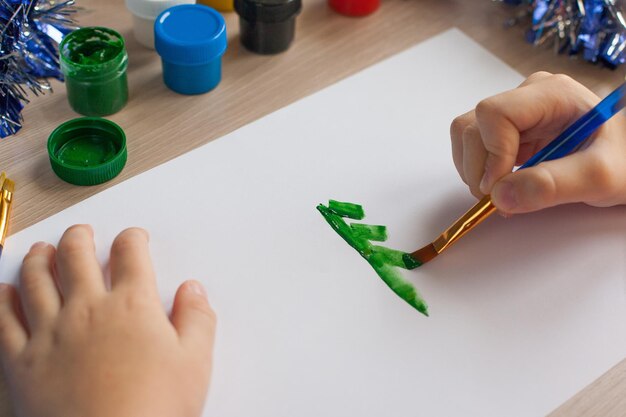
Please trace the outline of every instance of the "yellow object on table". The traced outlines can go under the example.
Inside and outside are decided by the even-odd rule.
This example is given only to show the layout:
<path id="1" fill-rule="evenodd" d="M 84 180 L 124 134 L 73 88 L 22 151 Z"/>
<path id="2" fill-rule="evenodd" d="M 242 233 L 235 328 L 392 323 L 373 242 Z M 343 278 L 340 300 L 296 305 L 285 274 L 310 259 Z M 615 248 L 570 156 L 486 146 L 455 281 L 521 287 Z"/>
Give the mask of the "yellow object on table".
<path id="1" fill-rule="evenodd" d="M 9 219 L 13 197 L 15 183 L 13 181 L 7 178 L 3 171 L 0 175 L 0 255 L 2 254 L 5 238 L 7 234 Z"/>
<path id="2" fill-rule="evenodd" d="M 213 8 L 220 11 L 227 12 L 232 12 L 234 9 L 234 0 L 197 0 L 197 4 L 202 4 Z"/>

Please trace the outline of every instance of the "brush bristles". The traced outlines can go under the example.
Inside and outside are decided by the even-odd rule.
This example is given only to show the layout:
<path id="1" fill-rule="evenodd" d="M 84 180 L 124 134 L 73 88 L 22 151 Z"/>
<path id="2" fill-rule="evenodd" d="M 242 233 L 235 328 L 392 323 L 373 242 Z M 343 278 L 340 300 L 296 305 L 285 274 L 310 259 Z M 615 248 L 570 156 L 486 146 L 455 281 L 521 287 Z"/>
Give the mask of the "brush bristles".
<path id="1" fill-rule="evenodd" d="M 2 186 L 2 190 L 6 190 L 12 193 L 14 190 L 15 183 L 11 180 L 9 179 L 5 179 L 4 183 Z"/>
<path id="2" fill-rule="evenodd" d="M 432 243 L 410 254 L 411 258 L 421 265 L 430 261 L 436 257 L 438 253 Z"/>

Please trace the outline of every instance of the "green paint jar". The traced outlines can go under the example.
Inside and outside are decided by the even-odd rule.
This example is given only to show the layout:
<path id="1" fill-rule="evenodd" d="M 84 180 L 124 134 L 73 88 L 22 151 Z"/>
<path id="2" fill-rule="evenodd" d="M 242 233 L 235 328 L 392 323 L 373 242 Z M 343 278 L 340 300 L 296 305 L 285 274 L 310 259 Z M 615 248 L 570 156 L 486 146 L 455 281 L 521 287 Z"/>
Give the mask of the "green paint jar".
<path id="1" fill-rule="evenodd" d="M 61 70 L 64 74 L 68 100 L 74 111 L 87 116 L 103 116 L 115 113 L 124 107 L 128 99 L 127 71 L 128 58 L 123 37 L 114 30 L 102 27 L 85 27 L 72 32 L 65 37 L 59 46 Z"/>

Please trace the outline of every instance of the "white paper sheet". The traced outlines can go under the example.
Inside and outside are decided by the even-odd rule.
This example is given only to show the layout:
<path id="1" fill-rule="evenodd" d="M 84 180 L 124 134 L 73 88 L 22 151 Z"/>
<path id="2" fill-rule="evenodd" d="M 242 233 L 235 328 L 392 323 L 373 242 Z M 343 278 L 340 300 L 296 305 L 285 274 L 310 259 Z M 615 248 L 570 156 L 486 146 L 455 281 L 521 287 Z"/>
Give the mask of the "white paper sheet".
<path id="1" fill-rule="evenodd" d="M 435 261 L 404 275 L 417 285 L 430 305 L 431 318 L 422 316 L 393 294 L 358 255 L 332 231 L 314 207 L 330 198 L 363 203 L 369 224 L 387 224 L 390 235 L 389 247 L 413 251 L 430 241 L 475 202 L 455 173 L 451 158 L 448 129 L 451 118 L 473 107 L 482 98 L 516 86 L 523 78 L 457 30 L 451 30 L 218 140 L 97 195 L 13 236 L 7 243 L 0 271 L 1 280 L 14 281 L 23 253 L 36 240 L 56 242 L 65 228 L 73 223 L 91 223 L 95 226 L 99 256 L 104 262 L 112 238 L 123 228 L 134 224 L 149 229 L 160 288 L 168 304 L 181 280 L 194 277 L 205 283 L 219 318 L 214 377 L 205 415 L 225 417 L 414 416 L 534 416 L 546 414 L 626 356 L 626 238 L 624 208 L 600 209 L 574 205 L 504 220 L 495 215 Z M 164 194 L 179 196 L 178 210 L 171 213 Z"/>

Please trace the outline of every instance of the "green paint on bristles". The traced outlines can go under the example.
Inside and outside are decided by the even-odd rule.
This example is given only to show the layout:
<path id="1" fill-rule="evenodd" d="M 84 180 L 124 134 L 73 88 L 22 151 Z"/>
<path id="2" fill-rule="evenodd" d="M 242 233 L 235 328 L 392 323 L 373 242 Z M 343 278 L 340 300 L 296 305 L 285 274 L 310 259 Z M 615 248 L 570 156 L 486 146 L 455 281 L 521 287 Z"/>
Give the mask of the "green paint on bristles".
<path id="1" fill-rule="evenodd" d="M 412 269 L 422 264 L 414 260 L 408 253 L 377 245 L 372 245 L 369 241 L 384 242 L 387 238 L 386 226 L 377 225 L 369 225 L 357 223 L 348 224 L 343 218 L 361 220 L 366 216 L 361 205 L 330 200 L 328 207 L 321 204 L 317 206 L 318 210 L 333 229 L 368 262 L 387 286 L 410 305 L 423 314 L 428 316 L 428 306 L 412 284 L 404 279 L 397 268 Z"/>
<path id="2" fill-rule="evenodd" d="M 417 261 L 414 257 L 407 253 L 403 253 L 403 259 L 404 267 L 407 269 L 411 270 L 421 266 L 424 263 Z"/>

